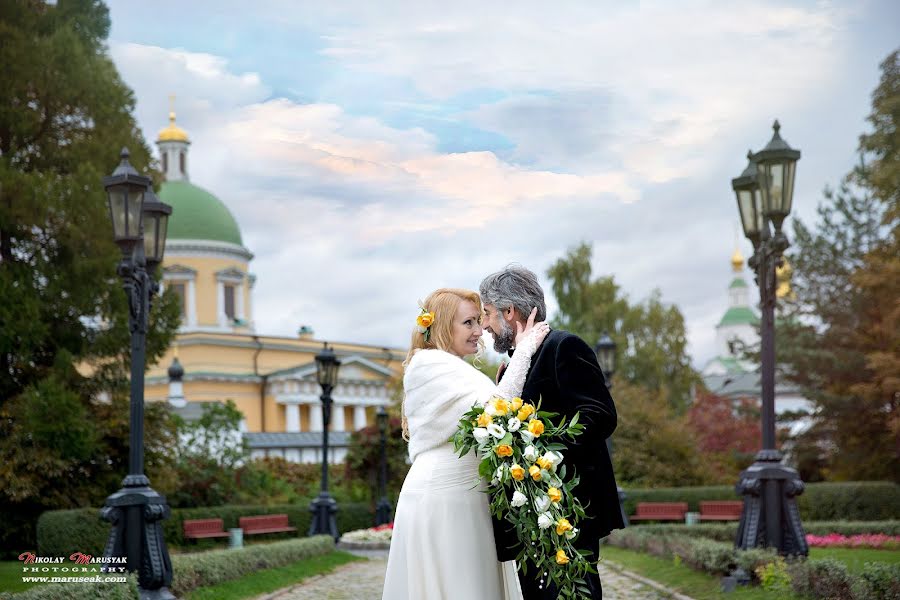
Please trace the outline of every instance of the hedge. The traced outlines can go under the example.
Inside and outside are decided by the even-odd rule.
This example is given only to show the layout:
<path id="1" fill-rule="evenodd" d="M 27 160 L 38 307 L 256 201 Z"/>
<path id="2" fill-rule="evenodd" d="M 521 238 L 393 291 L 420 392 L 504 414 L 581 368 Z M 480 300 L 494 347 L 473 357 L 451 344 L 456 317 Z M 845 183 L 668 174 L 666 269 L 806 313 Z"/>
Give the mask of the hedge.
<path id="1" fill-rule="evenodd" d="M 797 498 L 801 518 L 805 521 L 849 520 L 854 521 L 900 520 L 900 485 L 892 482 L 853 482 L 835 483 L 825 482 L 806 484 L 804 493 Z M 635 515 L 637 502 L 687 502 L 691 511 L 699 512 L 699 502 L 707 500 L 731 500 L 740 499 L 733 486 L 694 487 L 641 489 L 624 489 L 627 496 L 625 503 L 626 514 Z"/>
<path id="2" fill-rule="evenodd" d="M 697 538 L 704 538 L 724 542 L 733 542 L 736 536 L 738 525 L 737 521 L 727 523 L 702 523 L 694 525 L 674 524 L 650 524 L 634 525 L 629 528 L 657 535 L 684 535 Z M 900 519 L 889 521 L 811 521 L 802 523 L 805 533 L 822 536 L 835 533 L 847 536 L 863 534 L 873 534 L 882 533 L 888 535 L 900 535 Z"/>
<path id="3" fill-rule="evenodd" d="M 276 542 L 238 549 L 215 550 L 200 553 L 173 555 L 172 560 L 174 575 L 171 590 L 177 597 L 182 597 L 188 592 L 197 588 L 216 585 L 260 570 L 284 566 L 309 557 L 328 553 L 334 550 L 334 540 L 329 536 L 315 536 L 313 537 Z"/>
<path id="4" fill-rule="evenodd" d="M 109 535 L 110 525 L 100 519 L 99 509 L 92 508 L 70 510 L 46 511 L 39 517 L 37 528 L 38 553 L 43 556 L 67 556 L 77 551 L 96 556 L 102 555 Z M 183 538 L 183 520 L 210 518 L 223 518 L 225 530 L 238 527 L 240 517 L 267 514 L 287 514 L 290 525 L 297 528 L 297 535 L 305 536 L 309 529 L 312 516 L 307 503 L 295 504 L 260 506 L 253 505 L 204 507 L 186 509 L 173 509 L 170 518 L 163 521 L 164 539 L 170 547 L 191 547 L 191 541 Z M 336 518 L 339 533 L 371 527 L 374 523 L 374 516 L 368 503 L 341 503 Z M 262 537 L 273 539 L 297 536 L 288 534 L 270 534 Z"/>
<path id="5" fill-rule="evenodd" d="M 681 561 L 695 569 L 719 576 L 729 573 L 736 567 L 741 567 L 758 583 L 757 569 L 781 561 L 776 553 L 769 549 L 736 550 L 731 543 L 699 538 L 681 534 L 665 534 L 647 526 L 614 531 L 607 540 L 611 545 L 639 551 L 669 559 L 677 556 Z M 790 580 L 790 586 L 799 595 L 813 598 L 831 600 L 900 600 L 900 564 L 876 563 L 866 563 L 861 574 L 850 573 L 844 563 L 831 559 L 795 559 L 786 563 L 786 573 Z M 698 529 L 695 527 L 685 527 L 685 531 Z"/>
<path id="6" fill-rule="evenodd" d="M 0 592 L 0 600 L 59 600 L 63 598 L 67 600 L 138 600 L 139 596 L 137 584 L 137 578 L 134 574 L 130 574 L 126 583 L 98 583 L 94 584 L 78 583 L 63 584 L 59 583 L 41 585 L 26 591 L 17 593 L 5 592 Z"/>

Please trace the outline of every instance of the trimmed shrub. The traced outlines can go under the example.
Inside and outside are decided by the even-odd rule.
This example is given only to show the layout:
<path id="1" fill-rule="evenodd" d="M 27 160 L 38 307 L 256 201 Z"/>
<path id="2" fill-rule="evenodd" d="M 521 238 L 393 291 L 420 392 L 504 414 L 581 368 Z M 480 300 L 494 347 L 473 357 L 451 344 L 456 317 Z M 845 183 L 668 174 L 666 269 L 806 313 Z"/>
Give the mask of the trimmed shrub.
<path id="1" fill-rule="evenodd" d="M 328 553 L 334 550 L 334 540 L 329 536 L 314 536 L 314 537 L 276 542 L 239 549 L 216 550 L 199 553 L 176 555 L 172 557 L 174 575 L 171 590 L 175 595 L 181 597 L 188 592 L 197 588 L 216 585 L 261 570 L 287 565 L 309 557 Z"/>
<path id="2" fill-rule="evenodd" d="M 788 564 L 788 571 L 791 577 L 792 588 L 798 594 L 824 600 L 849 600 L 854 599 L 851 576 L 845 564 L 833 559 L 820 559 L 818 560 L 796 561 Z"/>
<path id="3" fill-rule="evenodd" d="M 41 585 L 27 591 L 18 593 L 0 592 L 0 600 L 58 600 L 62 598 L 69 600 L 138 600 L 139 596 L 137 585 L 137 579 L 135 575 L 128 575 L 128 581 L 124 583 L 104 583 L 88 584 L 84 583 L 54 584 Z"/>
<path id="4" fill-rule="evenodd" d="M 102 555 L 110 530 L 110 525 L 100 519 L 100 510 L 95 508 L 49 511 L 42 514 L 38 522 L 37 533 L 39 554 L 46 556 L 69 556 L 72 552 L 79 551 L 96 556 Z M 297 533 L 271 534 L 248 537 L 270 540 L 306 537 L 311 521 L 311 515 L 308 502 L 300 504 L 261 506 L 226 506 L 173 509 L 171 517 L 162 522 L 165 541 L 171 547 L 193 548 L 195 542 L 183 538 L 183 521 L 193 519 L 222 518 L 226 529 L 239 527 L 239 517 L 269 514 L 287 514 L 290 525 L 297 528 Z M 374 523 L 374 514 L 367 503 L 341 503 L 337 515 L 337 526 L 340 533 L 371 527 Z"/>
<path id="5" fill-rule="evenodd" d="M 900 600 L 900 564 L 872 563 L 866 563 L 863 571 L 858 580 L 854 582 L 853 589 L 856 597 L 871 600 Z"/>
<path id="6" fill-rule="evenodd" d="M 69 556 L 76 551 L 95 556 L 102 556 L 110 531 L 110 524 L 100 519 L 99 509 L 91 508 L 49 511 L 40 514 L 37 524 L 37 534 L 38 554 L 44 556 Z"/>
<path id="7" fill-rule="evenodd" d="M 737 533 L 738 523 L 733 521 L 726 523 L 704 523 L 688 526 L 681 524 L 653 524 L 633 525 L 628 529 L 645 531 L 657 535 L 669 535 L 673 534 L 693 537 L 710 539 L 722 542 L 734 542 Z M 847 536 L 871 534 L 900 535 L 900 520 L 890 521 L 811 521 L 802 523 L 805 533 L 822 536 L 835 533 Z"/>
<path id="8" fill-rule="evenodd" d="M 834 483 L 807 483 L 804 493 L 798 497 L 798 505 L 803 521 L 817 521 L 846 519 L 856 521 L 900 520 L 900 485 L 890 482 L 848 482 Z M 637 502 L 687 502 L 691 511 L 699 511 L 699 502 L 706 500 L 732 500 L 741 499 L 736 494 L 733 486 L 696 487 L 641 489 L 626 489 L 625 509 L 628 515 L 635 514 Z"/>

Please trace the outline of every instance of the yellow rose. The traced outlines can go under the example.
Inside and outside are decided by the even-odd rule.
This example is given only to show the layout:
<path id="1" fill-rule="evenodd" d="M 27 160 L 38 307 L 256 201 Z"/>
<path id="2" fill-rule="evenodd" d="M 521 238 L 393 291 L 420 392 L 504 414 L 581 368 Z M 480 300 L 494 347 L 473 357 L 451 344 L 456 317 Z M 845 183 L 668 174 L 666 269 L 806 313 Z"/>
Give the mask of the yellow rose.
<path id="1" fill-rule="evenodd" d="M 537 465 L 532 465 L 529 469 L 529 474 L 534 481 L 541 481 L 541 470 Z"/>
<path id="2" fill-rule="evenodd" d="M 494 407 L 498 415 L 504 415 L 508 412 L 509 408 L 509 403 L 505 399 L 501 398 L 497 398 L 494 402 Z"/>
<path id="3" fill-rule="evenodd" d="M 486 413 L 482 413 L 478 416 L 477 423 L 480 427 L 486 427 L 492 423 L 492 417 Z"/>
<path id="4" fill-rule="evenodd" d="M 501 457 L 508 457 L 513 455 L 513 450 L 511 446 L 503 444 L 505 445 L 500 445 L 495 448 L 496 454 Z"/>
<path id="5" fill-rule="evenodd" d="M 525 469 L 521 466 L 517 464 L 513 464 L 510 468 L 510 473 L 513 479 L 520 481 L 524 480 L 525 474 Z"/>
<path id="6" fill-rule="evenodd" d="M 431 326 L 434 320 L 434 314 L 430 312 L 426 312 L 421 314 L 417 318 L 417 324 L 421 327 L 427 328 Z"/>
<path id="7" fill-rule="evenodd" d="M 562 498 L 562 493 L 558 488 L 554 487 L 549 487 L 547 494 L 550 500 L 555 503 L 560 502 Z"/>
<path id="8" fill-rule="evenodd" d="M 534 413 L 534 406 L 525 402 L 518 411 L 517 416 L 518 419 L 523 422 L 531 415 Z"/>
<path id="9" fill-rule="evenodd" d="M 535 419 L 528 423 L 528 431 L 534 435 L 535 437 L 539 437 L 544 431 L 544 425 L 539 419 Z"/>
<path id="10" fill-rule="evenodd" d="M 519 411 L 523 404 L 523 400 L 519 397 L 514 397 L 511 402 L 511 410 L 514 411 Z"/>
<path id="11" fill-rule="evenodd" d="M 568 563 L 569 559 L 566 554 L 564 550 L 558 549 L 556 555 L 556 562 L 560 565 L 564 565 Z"/>
<path id="12" fill-rule="evenodd" d="M 538 458 L 536 462 L 542 469 L 546 470 L 550 470 L 553 464 L 552 461 L 542 456 L 542 457 Z"/>
<path id="13" fill-rule="evenodd" d="M 566 531 L 570 531 L 573 527 L 566 518 L 562 518 L 557 521 L 556 532 L 559 535 L 564 535 Z"/>

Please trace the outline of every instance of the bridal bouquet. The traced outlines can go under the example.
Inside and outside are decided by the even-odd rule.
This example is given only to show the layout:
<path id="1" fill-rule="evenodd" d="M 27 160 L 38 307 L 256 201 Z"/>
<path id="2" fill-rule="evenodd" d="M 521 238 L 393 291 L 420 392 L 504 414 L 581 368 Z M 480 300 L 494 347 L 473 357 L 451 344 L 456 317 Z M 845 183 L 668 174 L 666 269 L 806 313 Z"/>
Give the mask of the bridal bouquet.
<path id="1" fill-rule="evenodd" d="M 559 598 L 574 598 L 591 594 L 584 581 L 584 574 L 596 572 L 589 558 L 591 551 L 574 549 L 573 542 L 578 535 L 578 522 L 586 517 L 583 507 L 573 492 L 580 479 L 574 472 L 568 475 L 562 452 L 567 448 L 561 441 L 567 439 L 572 440 L 583 432 L 583 426 L 578 423 L 577 413 L 567 425 L 565 417 L 555 426 L 552 421 L 559 414 L 540 411 L 540 407 L 516 398 L 509 400 L 495 396 L 483 407 L 477 404 L 461 418 L 457 431 L 451 439 L 460 457 L 474 450 L 480 459 L 479 476 L 489 483 L 490 508 L 493 515 L 514 525 L 517 536 L 522 545 L 517 561 L 524 574 L 531 565 L 539 569 L 542 586 L 553 582 L 559 590 Z"/>

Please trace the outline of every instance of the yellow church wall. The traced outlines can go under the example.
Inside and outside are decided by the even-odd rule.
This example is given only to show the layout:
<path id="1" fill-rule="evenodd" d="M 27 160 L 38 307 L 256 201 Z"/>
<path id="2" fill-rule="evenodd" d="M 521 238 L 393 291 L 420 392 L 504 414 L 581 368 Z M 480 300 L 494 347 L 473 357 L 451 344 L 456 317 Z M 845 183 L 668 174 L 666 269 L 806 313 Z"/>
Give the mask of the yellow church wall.
<path id="1" fill-rule="evenodd" d="M 301 431 L 310 431 L 311 417 L 311 407 L 308 405 L 300 405 L 301 421 Z"/>
<path id="2" fill-rule="evenodd" d="M 249 262 L 235 258 L 217 258 L 180 255 L 176 253 L 172 253 L 164 259 L 164 266 L 181 265 L 197 271 L 195 282 L 195 295 L 197 322 L 198 326 L 214 327 L 219 325 L 218 316 L 218 297 L 216 273 L 233 267 L 247 275 Z M 245 301 L 247 299 L 246 290 L 249 286 L 245 280 L 243 287 Z M 249 304 L 245 302 L 245 317 L 249 317 L 252 313 L 247 310 Z"/>

